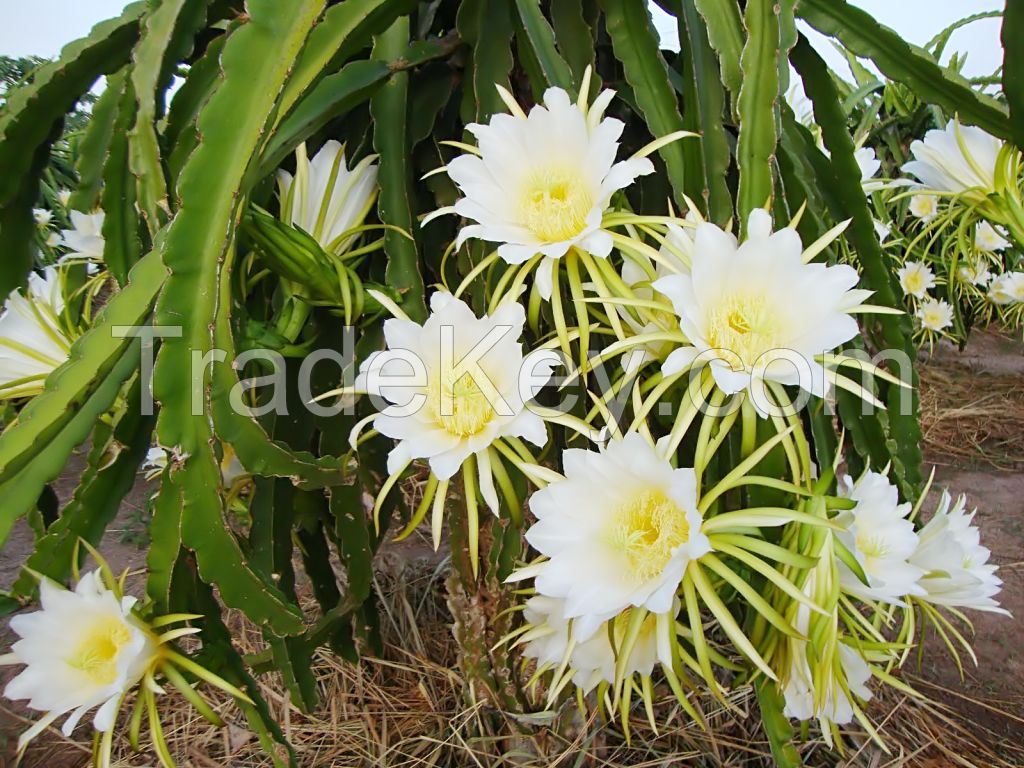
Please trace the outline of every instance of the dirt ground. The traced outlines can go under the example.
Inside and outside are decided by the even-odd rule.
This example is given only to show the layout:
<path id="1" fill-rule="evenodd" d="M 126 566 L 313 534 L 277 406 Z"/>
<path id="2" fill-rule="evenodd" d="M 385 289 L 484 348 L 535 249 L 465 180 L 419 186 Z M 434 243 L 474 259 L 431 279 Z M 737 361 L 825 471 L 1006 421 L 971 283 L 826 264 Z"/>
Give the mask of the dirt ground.
<path id="1" fill-rule="evenodd" d="M 1024 344 L 993 334 L 977 334 L 964 353 L 944 345 L 936 349 L 924 371 L 922 392 L 926 421 L 925 451 L 928 462 L 936 467 L 935 492 L 924 508 L 925 518 L 934 507 L 937 489 L 948 487 L 954 493 L 968 493 L 970 506 L 977 506 L 983 544 L 990 548 L 1004 585 L 1000 600 L 1014 617 L 972 612 L 978 666 L 965 657 L 964 681 L 935 637 L 928 640 L 921 670 L 909 662 L 904 672 L 918 689 L 936 701 L 951 708 L 964 723 L 983 725 L 992 735 L 992 746 L 1003 755 L 1007 746 L 1024 748 L 1024 553 Z M 145 567 L 145 551 L 129 541 L 150 490 L 142 483 L 130 495 L 102 547 L 115 569 Z M 29 768 L 79 768 L 89 764 L 87 745 L 66 741 L 52 728 L 21 764 Z M 13 749 L 19 732 L 25 728 L 25 711 L 0 701 L 0 768 L 13 765 Z M 10 585 L 31 548 L 32 534 L 24 527 L 17 528 L 0 557 L 0 585 Z M 70 480 L 56 487 L 64 502 L 74 488 Z M 11 636 L 4 623 L 0 628 L 0 646 L 6 648 Z M 948 763 L 910 761 L 904 764 L 938 768 Z M 951 403 L 947 396 L 950 380 L 959 384 Z M 74 478 L 80 458 L 67 471 L 67 478 Z M 12 671 L 0 671 L 0 683 L 8 679 Z M 149 756 L 140 756 L 139 766 L 151 764 Z M 194 765 L 219 765 L 210 761 Z M 750 764 L 740 759 L 735 765 Z"/>
<path id="2" fill-rule="evenodd" d="M 946 421 L 940 439 L 925 439 L 926 460 L 936 467 L 934 491 L 923 511 L 933 510 L 939 488 L 948 487 L 953 494 L 966 493 L 969 507 L 978 507 L 976 521 L 982 530 L 982 543 L 991 550 L 1004 584 L 999 600 L 1013 618 L 991 613 L 970 612 L 976 633 L 973 644 L 979 665 L 965 658 L 964 681 L 935 636 L 926 646 L 922 676 L 925 682 L 941 686 L 946 690 L 922 688 L 934 698 L 953 707 L 971 721 L 981 723 L 1013 744 L 1024 745 L 1024 616 L 1024 423 L 1020 407 L 1024 400 L 1024 345 L 1018 340 L 990 333 L 975 335 L 963 353 L 947 345 L 937 349 L 923 373 L 926 382 L 937 372 L 942 382 L 953 379 L 963 386 L 959 401 L 942 403 Z M 922 397 L 926 411 L 938 395 L 928 392 L 926 385 Z"/>

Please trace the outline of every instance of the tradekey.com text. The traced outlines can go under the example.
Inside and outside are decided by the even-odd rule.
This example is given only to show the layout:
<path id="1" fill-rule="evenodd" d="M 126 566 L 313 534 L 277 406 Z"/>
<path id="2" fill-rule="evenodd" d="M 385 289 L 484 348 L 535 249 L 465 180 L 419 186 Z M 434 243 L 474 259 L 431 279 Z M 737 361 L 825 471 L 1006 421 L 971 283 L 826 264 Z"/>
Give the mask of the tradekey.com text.
<path id="1" fill-rule="evenodd" d="M 423 350 L 390 349 L 387 365 L 372 365 L 376 351 L 357 361 L 358 328 L 341 327 L 336 348 L 318 349 L 297 359 L 270 348 L 251 348 L 238 353 L 214 347 L 193 350 L 190 364 L 191 414 L 198 417 L 209 412 L 211 374 L 217 365 L 230 365 L 234 379 L 226 398 L 234 412 L 258 417 L 270 414 L 285 416 L 299 407 L 318 417 L 355 414 L 360 397 L 369 397 L 375 409 L 395 417 L 411 416 L 425 408 L 443 416 L 453 416 L 458 406 L 456 392 L 470 390 L 498 415 L 510 414 L 515 409 L 487 374 L 488 357 L 513 327 L 499 326 L 469 350 L 457 349 L 454 326 L 444 327 L 426 361 Z M 821 402 L 827 414 L 836 410 L 836 379 L 826 380 L 823 355 L 810 359 L 791 349 L 769 349 L 748 368 L 740 363 L 739 356 L 725 349 L 695 350 L 686 368 L 649 379 L 641 392 L 639 374 L 644 367 L 661 365 L 654 351 L 636 347 L 620 357 L 607 361 L 600 351 L 592 352 L 583 366 L 556 348 L 542 347 L 524 358 L 516 376 L 518 390 L 514 395 L 532 409 L 566 415 L 598 409 L 609 423 L 620 423 L 630 405 L 646 402 L 644 410 L 662 418 L 673 418 L 682 410 L 720 417 L 734 413 L 748 397 L 761 417 L 790 417 Z M 903 416 L 913 413 L 912 360 L 901 350 L 887 349 L 871 355 L 862 350 L 845 350 L 843 388 L 851 391 L 862 416 L 893 407 Z M 139 338 L 141 374 L 145 385 L 141 406 L 142 415 L 152 415 L 157 408 L 151 381 L 161 339 L 182 337 L 182 327 L 171 325 L 113 326 L 115 338 Z M 872 377 L 880 374 L 896 387 L 887 406 L 874 397 Z M 436 386 L 438 377 L 449 385 Z"/>

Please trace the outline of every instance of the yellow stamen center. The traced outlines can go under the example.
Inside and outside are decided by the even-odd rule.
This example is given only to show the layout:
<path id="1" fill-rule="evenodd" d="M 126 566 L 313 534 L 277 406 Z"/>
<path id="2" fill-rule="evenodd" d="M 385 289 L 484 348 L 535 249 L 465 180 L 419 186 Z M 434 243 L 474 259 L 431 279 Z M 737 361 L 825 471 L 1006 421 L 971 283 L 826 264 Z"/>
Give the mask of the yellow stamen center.
<path id="1" fill-rule="evenodd" d="M 428 406 L 435 421 L 448 433 L 460 437 L 467 437 L 481 432 L 495 415 L 495 409 L 487 396 L 470 373 L 466 372 L 456 380 L 453 375 L 445 378 L 439 376 L 432 380 L 428 392 Z"/>
<path id="2" fill-rule="evenodd" d="M 927 218 L 934 215 L 937 211 L 937 202 L 935 198 L 929 195 L 916 195 L 911 200 L 910 207 L 913 214 L 919 218 Z"/>
<path id="3" fill-rule="evenodd" d="M 922 314 L 922 323 L 925 327 L 934 328 L 944 325 L 944 317 L 941 310 L 932 308 L 926 308 Z"/>
<path id="4" fill-rule="evenodd" d="M 710 314 L 707 325 L 708 342 L 712 348 L 726 351 L 725 359 L 734 371 L 749 370 L 763 353 L 778 347 L 779 323 L 771 305 L 760 295 L 736 295 L 725 298 Z"/>
<path id="5" fill-rule="evenodd" d="M 871 534 L 870 532 L 861 532 L 856 536 L 855 541 L 857 550 L 862 553 L 866 560 L 884 558 L 889 550 L 889 546 L 883 537 Z"/>
<path id="6" fill-rule="evenodd" d="M 117 661 L 122 648 L 131 641 L 131 632 L 124 622 L 113 616 L 98 621 L 90 627 L 76 650 L 67 663 L 85 674 L 97 685 L 108 685 L 114 682 L 117 676 Z"/>
<path id="7" fill-rule="evenodd" d="M 924 292 L 927 288 L 925 282 L 925 278 L 923 273 L 919 271 L 910 271 L 905 274 L 904 282 L 907 293 L 919 293 Z"/>
<path id="8" fill-rule="evenodd" d="M 547 242 L 560 242 L 577 236 L 586 227 L 586 218 L 595 203 L 584 180 L 576 173 L 554 170 L 535 176 L 526 187 L 520 204 L 524 225 L 540 239 Z"/>
<path id="9" fill-rule="evenodd" d="M 684 511 L 662 493 L 657 491 L 650 491 L 642 494 L 622 506 L 615 515 L 607 531 L 609 545 L 624 555 L 631 574 L 636 582 L 645 582 L 660 575 L 671 559 L 673 551 L 688 540 L 690 531 Z"/>

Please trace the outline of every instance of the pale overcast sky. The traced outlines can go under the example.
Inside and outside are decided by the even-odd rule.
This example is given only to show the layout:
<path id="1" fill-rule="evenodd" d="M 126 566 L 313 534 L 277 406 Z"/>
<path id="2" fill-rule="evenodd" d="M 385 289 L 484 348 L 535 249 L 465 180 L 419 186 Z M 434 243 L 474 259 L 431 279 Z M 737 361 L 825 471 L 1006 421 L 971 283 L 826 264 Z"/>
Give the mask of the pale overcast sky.
<path id="1" fill-rule="evenodd" d="M 877 20 L 901 34 L 909 43 L 924 45 L 940 32 L 958 19 L 984 11 L 1001 10 L 1004 6 L 1002 0 L 851 0 L 852 4 L 860 7 L 872 14 Z M 968 55 L 964 73 L 970 76 L 990 75 L 1002 64 L 1002 48 L 999 38 L 1001 19 L 993 18 L 976 22 L 956 32 L 946 50 L 946 60 L 955 49 Z M 802 29 L 832 66 L 848 78 L 848 68 L 844 59 L 823 36 L 803 25 Z M 669 26 L 658 26 L 678 46 L 678 36 L 669 16 Z M 665 21 L 658 18 L 661 12 L 656 6 L 654 10 L 656 23 Z"/>
<path id="2" fill-rule="evenodd" d="M 65 43 L 82 36 L 98 21 L 116 15 L 125 4 L 125 0 L 0 0 L 0 54 L 55 56 Z M 909 41 L 919 45 L 926 42 L 954 20 L 973 13 L 1002 8 L 1002 0 L 854 0 L 855 4 L 870 12 L 883 23 L 899 32 Z M 956 34 L 950 47 L 968 53 L 967 73 L 971 75 L 990 74 L 1000 64 L 1002 53 L 999 41 L 999 19 L 990 19 L 976 23 Z M 834 65 L 838 66 L 842 61 L 829 46 L 818 46 Z"/>

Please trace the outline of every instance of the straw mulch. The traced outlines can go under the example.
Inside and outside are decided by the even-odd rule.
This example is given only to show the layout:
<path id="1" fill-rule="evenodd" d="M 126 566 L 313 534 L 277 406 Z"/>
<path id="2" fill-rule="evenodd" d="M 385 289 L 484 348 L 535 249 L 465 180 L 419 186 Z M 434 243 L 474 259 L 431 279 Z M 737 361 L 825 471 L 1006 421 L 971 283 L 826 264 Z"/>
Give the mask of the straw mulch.
<path id="1" fill-rule="evenodd" d="M 952 464 L 977 466 L 1005 471 L 1024 469 L 1024 372 L 1012 368 L 1004 372 L 973 370 L 950 353 L 936 356 L 919 368 L 920 380 L 921 422 L 924 435 L 924 446 L 931 460 Z"/>
<path id="2" fill-rule="evenodd" d="M 382 658 L 366 657 L 354 666 L 324 651 L 314 661 L 322 703 L 318 712 L 304 715 L 290 702 L 276 673 L 260 677 L 262 692 L 297 752 L 300 766 L 315 768 L 362 766 L 465 768 L 527 767 L 660 768 L 681 765 L 724 767 L 774 765 L 758 722 L 756 699 L 748 688 L 734 690 L 727 708 L 709 698 L 701 701 L 711 727 L 707 732 L 688 719 L 665 692 L 658 705 L 659 733 L 652 732 L 640 708 L 633 712 L 630 743 L 625 742 L 620 725 L 582 716 L 570 700 L 555 718 L 498 712 L 486 703 L 466 705 L 443 585 L 448 563 L 430 557 L 411 561 L 383 553 L 376 586 L 380 597 L 386 648 Z M 853 746 L 841 758 L 817 739 L 801 749 L 807 766 L 933 767 L 958 765 L 991 768 L 1024 764 L 1024 748 L 1001 743 L 998 737 L 941 705 L 888 690 L 871 706 L 871 715 L 881 724 L 889 753 L 853 731 L 847 742 Z M 192 768 L 255 768 L 273 764 L 230 701 L 213 697 L 229 727 L 216 729 L 195 714 L 181 697 L 171 693 L 161 698 L 161 710 L 170 749 L 181 767 Z M 87 765 L 89 744 L 66 741 L 53 728 L 30 751 L 23 764 L 29 768 L 68 768 Z M 233 615 L 240 649 L 257 654 L 264 646 L 259 630 Z M 133 755 L 125 742 L 115 749 L 115 766 L 153 766 L 153 752 Z M 937 699 L 950 700 L 944 692 L 920 687 Z"/>

